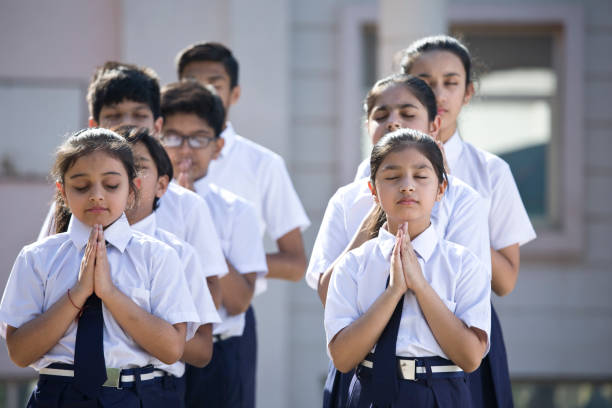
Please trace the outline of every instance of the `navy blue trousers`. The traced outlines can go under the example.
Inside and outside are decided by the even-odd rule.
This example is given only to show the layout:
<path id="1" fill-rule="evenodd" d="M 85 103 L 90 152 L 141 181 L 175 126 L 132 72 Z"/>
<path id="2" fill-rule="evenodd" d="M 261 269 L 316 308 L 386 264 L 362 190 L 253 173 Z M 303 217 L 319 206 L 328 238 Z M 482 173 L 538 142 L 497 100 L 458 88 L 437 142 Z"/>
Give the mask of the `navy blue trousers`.
<path id="1" fill-rule="evenodd" d="M 469 390 L 465 376 L 452 378 L 419 379 L 415 381 L 405 380 L 399 380 L 399 392 L 396 401 L 389 407 L 375 407 L 378 408 L 403 408 L 408 407 L 431 408 L 468 408 L 472 407 Z M 374 408 L 368 395 L 371 391 L 372 370 L 359 365 L 352 380 L 346 408 Z"/>
<path id="2" fill-rule="evenodd" d="M 37 385 L 29 399 L 27 408 L 101 408 L 114 407 L 137 408 L 157 408 L 176 407 L 181 405 L 174 381 L 174 377 L 170 376 L 155 379 L 137 384 L 133 387 L 120 389 L 108 387 L 101 387 L 99 396 L 95 399 L 90 399 L 82 394 L 72 386 L 73 377 L 46 376 L 39 376 Z"/>
<path id="3" fill-rule="evenodd" d="M 242 399 L 241 408 L 254 408 L 256 399 L 256 385 L 257 347 L 257 343 L 256 322 L 253 307 L 250 305 L 245 315 L 245 326 L 243 334 L 240 338 L 240 369 L 242 388 Z"/>
<path id="4" fill-rule="evenodd" d="M 346 406 L 348 396 L 351 383 L 354 373 L 354 371 L 345 374 L 337 370 L 333 364 L 334 363 L 330 360 L 328 369 L 328 373 L 324 388 L 323 401 L 323 408 L 345 408 Z"/>
<path id="5" fill-rule="evenodd" d="M 185 407 L 190 408 L 200 407 L 211 408 L 223 407 L 232 408 L 240 407 L 242 399 L 242 384 L 240 380 L 239 348 L 240 337 L 234 337 L 224 340 L 213 343 L 213 354 L 211 360 L 207 366 L 200 368 L 186 364 L 185 381 Z"/>
<path id="6" fill-rule="evenodd" d="M 480 367 L 468 376 L 468 382 L 472 397 L 473 406 L 476 408 L 513 408 L 513 400 L 506 351 L 500 323 L 495 310 L 491 306 L 491 317 L 492 315 L 490 342 L 490 350 L 483 360 Z"/>

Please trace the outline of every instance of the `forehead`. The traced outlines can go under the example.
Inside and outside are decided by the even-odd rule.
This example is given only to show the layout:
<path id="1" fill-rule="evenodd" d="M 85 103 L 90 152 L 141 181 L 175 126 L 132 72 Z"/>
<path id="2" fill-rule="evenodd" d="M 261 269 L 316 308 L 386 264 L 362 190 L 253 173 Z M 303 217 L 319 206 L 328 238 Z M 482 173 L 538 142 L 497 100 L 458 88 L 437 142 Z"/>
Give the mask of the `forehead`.
<path id="1" fill-rule="evenodd" d="M 133 145 L 132 144 L 132 149 L 134 156 L 135 160 L 141 160 L 143 159 L 148 160 L 152 160 L 152 156 L 151 156 L 149 151 L 145 144 L 140 141 Z"/>
<path id="2" fill-rule="evenodd" d="M 127 174 L 123 163 L 118 159 L 103 151 L 97 151 L 81 157 L 77 159 L 67 171 L 65 179 L 72 175 L 78 174 L 97 175 L 111 172 L 120 173 L 122 176 Z"/>
<path id="3" fill-rule="evenodd" d="M 466 74 L 465 69 L 461 60 L 457 55 L 449 51 L 439 50 L 425 52 L 415 60 L 410 73 L 416 76 L 424 74 L 435 75 L 445 75 L 451 73 L 455 73 L 465 77 Z"/>
<path id="4" fill-rule="evenodd" d="M 145 110 L 152 115 L 152 112 L 148 104 L 142 102 L 138 102 L 131 100 L 124 99 L 123 101 L 117 103 L 111 104 L 103 105 L 101 109 L 101 113 L 105 111 L 113 111 L 130 112 L 138 110 L 139 111 Z"/>
<path id="5" fill-rule="evenodd" d="M 163 129 L 166 130 L 171 129 L 187 134 L 201 131 L 214 132 L 214 131 L 207 121 L 201 118 L 197 115 L 193 113 L 178 113 L 169 115 L 164 118 L 164 122 Z"/>
<path id="6" fill-rule="evenodd" d="M 383 170 L 387 166 L 392 166 L 404 169 L 420 167 L 425 165 L 429 168 L 434 169 L 428 158 L 415 146 L 407 146 L 399 150 L 394 151 L 387 154 L 381 163 L 379 170 Z"/>
<path id="7" fill-rule="evenodd" d="M 194 78 L 200 81 L 206 80 L 210 81 L 215 80 L 225 80 L 229 81 L 229 75 L 226 70 L 224 65 L 220 62 L 214 61 L 195 61 L 187 64 L 184 69 L 182 76 L 186 78 Z"/>
<path id="8" fill-rule="evenodd" d="M 380 92 L 375 102 L 374 109 L 383 106 L 392 106 L 410 104 L 415 106 L 415 107 L 424 109 L 423 105 L 407 86 L 400 84 L 394 84 L 387 87 Z"/>

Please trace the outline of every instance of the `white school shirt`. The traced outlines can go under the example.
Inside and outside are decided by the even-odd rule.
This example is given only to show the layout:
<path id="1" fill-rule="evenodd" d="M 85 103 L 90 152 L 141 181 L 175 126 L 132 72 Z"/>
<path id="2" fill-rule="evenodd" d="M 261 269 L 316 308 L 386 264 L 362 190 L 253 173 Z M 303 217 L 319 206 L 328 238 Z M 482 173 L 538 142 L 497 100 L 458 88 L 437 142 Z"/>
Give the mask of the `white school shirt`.
<path id="1" fill-rule="evenodd" d="M 464 247 L 439 238 L 435 229 L 431 225 L 411 242 L 422 270 L 426 279 L 447 307 L 469 327 L 476 327 L 487 333 L 487 352 L 488 350 L 491 319 L 490 292 L 490 282 L 479 259 Z M 328 290 L 324 318 L 327 342 L 328 344 L 338 332 L 352 323 L 365 313 L 385 290 L 390 268 L 390 259 L 396 238 L 385 229 L 381 228 L 378 237 L 368 241 L 358 248 L 347 253 L 335 267 Z M 436 340 L 422 312 L 413 292 L 409 291 L 404 296 L 404 301 L 396 346 L 396 355 L 404 357 L 422 357 L 437 356 L 448 358 Z"/>
<path id="2" fill-rule="evenodd" d="M 183 267 L 182 270 L 186 279 L 199 319 L 197 323 L 188 325 L 188 331 L 187 340 L 192 338 L 200 325 L 217 323 L 221 322 L 221 318 L 217 312 L 207 284 L 206 277 L 204 273 L 198 257 L 191 245 L 179 239 L 173 234 L 157 227 L 156 213 L 154 212 L 148 216 L 136 223 L 131 225 L 133 229 L 155 238 L 168 245 L 176 251 Z M 183 376 L 186 367 L 182 361 L 178 361 L 171 365 L 163 364 L 161 368 L 166 371 L 172 372 L 177 376 Z"/>
<path id="3" fill-rule="evenodd" d="M 487 203 L 490 241 L 492 249 L 498 250 L 517 243 L 522 245 L 534 239 L 536 235 L 522 201 L 517 187 L 509 166 L 506 162 L 497 156 L 476 147 L 462 140 L 457 131 L 453 135 L 444 145 L 446 157 L 452 173 L 478 191 Z"/>
<path id="4" fill-rule="evenodd" d="M 157 223 L 159 227 L 173 234 L 177 237 L 193 246 L 197 253 L 206 276 L 224 276 L 228 271 L 210 212 L 205 202 L 195 193 L 171 181 L 166 192 L 159 200 L 159 206 L 156 210 Z M 51 205 L 38 237 L 38 241 L 55 233 L 55 222 L 54 218 L 55 202 Z"/>
<path id="5" fill-rule="evenodd" d="M 314 289 L 317 289 L 319 278 L 343 252 L 358 229 L 362 221 L 375 204 L 368 186 L 369 178 L 364 178 L 338 189 L 329 201 L 313 248 L 306 275 L 306 283 Z M 491 276 L 491 263 L 487 221 L 484 215 L 487 209 L 484 201 L 475 190 L 454 176 L 449 175 L 447 188 L 441 201 L 434 204 L 431 215 L 431 221 L 440 236 L 447 240 L 464 246 L 477 255 L 489 277 Z"/>
<path id="6" fill-rule="evenodd" d="M 208 182 L 207 178 L 202 178 L 194 182 L 195 191 L 207 202 L 221 243 L 222 249 L 226 259 L 241 274 L 256 272 L 258 277 L 267 274 L 267 265 L 263 243 L 259 230 L 256 213 L 252 204 L 233 193 Z M 221 334 L 229 336 L 239 336 L 243 333 L 245 322 L 245 313 L 230 316 L 223 305 L 219 310 L 222 322 L 213 325 L 213 334 Z"/>
<path id="7" fill-rule="evenodd" d="M 294 188 L 282 157 L 268 149 L 236 134 L 229 121 L 226 127 L 220 136 L 226 141 L 218 158 L 210 163 L 206 177 L 209 182 L 228 190 L 252 203 L 256 209 L 261 236 L 266 230 L 271 238 L 276 241 L 290 231 L 298 227 L 303 231 L 311 224 Z M 267 285 L 264 278 L 258 278 L 255 293 L 258 294 L 264 291 Z"/>
<path id="8" fill-rule="evenodd" d="M 175 272 L 183 270 L 178 255 L 172 248 L 156 239 L 132 229 L 129 225 L 126 217 L 123 215 L 103 232 L 108 243 L 107 252 L 112 280 L 119 290 L 146 311 L 172 324 L 183 322 L 195 323 L 200 320 L 183 274 Z M 5 338 L 7 325 L 18 328 L 45 312 L 57 302 L 76 282 L 91 228 L 72 216 L 67 232 L 53 235 L 41 241 L 25 246 L 17 257 L 6 286 L 0 306 L 1 335 Z M 140 367 L 151 364 L 161 369 L 162 363 L 144 350 L 122 329 L 107 308 L 102 303 L 104 359 L 107 367 L 121 368 Z M 73 364 L 77 327 L 77 322 L 72 322 L 57 344 L 41 358 L 29 365 L 37 370 L 53 363 Z"/>
<path id="9" fill-rule="evenodd" d="M 370 159 L 371 158 L 367 157 L 360 163 L 357 169 L 354 181 L 358 181 L 359 180 L 366 177 L 370 177 L 371 172 L 370 165 Z"/>

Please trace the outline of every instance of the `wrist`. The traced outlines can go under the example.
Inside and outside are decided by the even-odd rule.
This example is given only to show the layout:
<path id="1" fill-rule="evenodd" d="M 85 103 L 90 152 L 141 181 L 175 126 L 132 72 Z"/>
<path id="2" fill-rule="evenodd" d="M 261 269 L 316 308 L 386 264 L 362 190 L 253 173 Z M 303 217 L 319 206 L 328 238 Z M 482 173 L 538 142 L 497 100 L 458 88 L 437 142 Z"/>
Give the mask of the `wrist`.
<path id="1" fill-rule="evenodd" d="M 67 293 L 70 301 L 77 308 L 82 309 L 87 299 L 91 294 L 87 292 L 87 291 L 78 281 L 72 288 L 68 289 Z"/>
<path id="2" fill-rule="evenodd" d="M 407 291 L 400 288 L 399 288 L 394 285 L 389 285 L 386 289 L 387 292 L 391 295 L 393 299 L 399 301 L 399 300 L 406 292 Z"/>

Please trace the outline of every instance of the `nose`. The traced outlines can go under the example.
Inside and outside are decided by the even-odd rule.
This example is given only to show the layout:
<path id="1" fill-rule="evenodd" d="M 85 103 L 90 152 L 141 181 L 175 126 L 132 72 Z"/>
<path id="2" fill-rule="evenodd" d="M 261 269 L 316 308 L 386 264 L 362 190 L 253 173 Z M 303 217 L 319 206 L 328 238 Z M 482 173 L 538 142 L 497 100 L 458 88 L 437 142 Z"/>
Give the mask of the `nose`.
<path id="1" fill-rule="evenodd" d="M 394 121 L 390 122 L 392 123 L 387 124 L 387 131 L 390 132 L 397 130 L 401 128 L 401 126 L 398 122 Z"/>
<path id="2" fill-rule="evenodd" d="M 181 144 L 179 147 L 180 151 L 184 154 L 187 154 L 191 152 L 191 147 L 189 146 L 188 139 L 184 137 L 181 142 Z"/>
<path id="3" fill-rule="evenodd" d="M 405 181 L 400 188 L 400 192 L 405 193 L 414 192 L 415 190 L 415 188 L 413 183 L 409 181 Z"/>
<path id="4" fill-rule="evenodd" d="M 88 199 L 92 202 L 102 201 L 104 197 L 103 192 L 103 188 L 100 186 L 93 186 L 92 190 L 91 188 L 91 193 Z"/>

